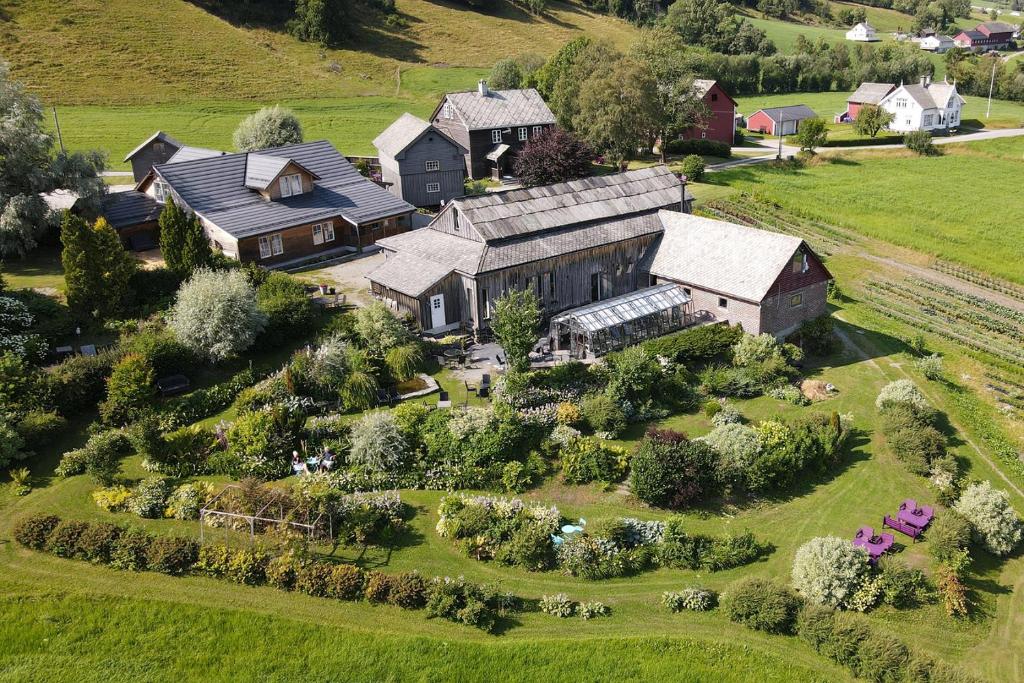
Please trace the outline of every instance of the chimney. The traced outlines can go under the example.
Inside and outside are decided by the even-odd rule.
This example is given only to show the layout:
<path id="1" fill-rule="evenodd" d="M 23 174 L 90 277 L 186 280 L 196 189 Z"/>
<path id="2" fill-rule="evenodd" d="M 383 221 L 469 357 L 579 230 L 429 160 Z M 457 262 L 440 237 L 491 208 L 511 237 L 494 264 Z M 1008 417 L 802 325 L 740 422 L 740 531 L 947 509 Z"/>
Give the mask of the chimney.
<path id="1" fill-rule="evenodd" d="M 686 195 L 686 191 L 688 178 L 685 174 L 679 174 L 680 186 L 680 212 L 686 214 L 690 213 L 689 206 Z"/>
<path id="2" fill-rule="evenodd" d="M 483 97 L 487 97 L 489 95 L 489 91 L 486 80 L 482 79 L 478 81 L 478 92 L 479 96 Z"/>
<path id="3" fill-rule="evenodd" d="M 920 78 L 920 85 L 923 87 L 928 87 L 930 84 L 930 76 L 926 75 L 922 75 Z"/>

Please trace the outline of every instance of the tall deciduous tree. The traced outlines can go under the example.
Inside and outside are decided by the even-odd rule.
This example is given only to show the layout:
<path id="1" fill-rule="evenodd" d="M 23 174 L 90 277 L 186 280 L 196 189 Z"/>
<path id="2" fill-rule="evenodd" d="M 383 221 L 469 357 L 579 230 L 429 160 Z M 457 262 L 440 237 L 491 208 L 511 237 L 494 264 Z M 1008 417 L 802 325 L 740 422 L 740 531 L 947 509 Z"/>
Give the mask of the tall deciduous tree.
<path id="1" fill-rule="evenodd" d="M 129 282 L 138 267 L 137 261 L 124 249 L 116 232 L 103 218 L 98 219 L 92 227 L 81 217 L 65 212 L 61 227 L 62 257 L 68 302 L 74 314 L 80 318 L 93 317 L 103 319 L 123 312 L 130 293 Z"/>
<path id="2" fill-rule="evenodd" d="M 536 295 L 531 291 L 510 290 L 496 301 L 495 311 L 492 317 L 491 328 L 506 354 L 510 370 L 514 372 L 523 372 L 529 368 L 529 354 L 537 340 L 537 331 L 540 321 L 540 310 Z"/>
<path id="3" fill-rule="evenodd" d="M 516 156 L 513 167 L 514 172 L 524 186 L 537 186 L 578 179 L 591 175 L 593 152 L 588 145 L 567 131 L 557 128 L 553 128 L 531 139 Z"/>
<path id="4" fill-rule="evenodd" d="M 243 119 L 235 131 L 233 138 L 235 147 L 241 152 L 249 152 L 303 142 L 303 137 L 301 127 L 294 113 L 277 105 L 266 107 Z"/>
<path id="5" fill-rule="evenodd" d="M 295 5 L 295 16 L 288 24 L 289 32 L 300 40 L 319 43 L 324 46 L 334 46 L 340 43 L 351 23 L 351 0 L 296 0 Z"/>
<path id="6" fill-rule="evenodd" d="M 866 135 L 872 138 L 876 137 L 881 130 L 886 127 L 895 119 L 893 114 L 875 105 L 863 105 L 859 111 L 857 117 L 854 122 L 854 127 L 857 133 L 861 135 Z"/>
<path id="7" fill-rule="evenodd" d="M 505 58 L 496 62 L 490 74 L 488 81 L 489 86 L 496 90 L 500 90 L 517 89 L 522 87 L 523 76 L 523 72 L 516 60 L 509 58 Z"/>
<path id="8" fill-rule="evenodd" d="M 660 130 L 664 116 L 655 78 L 643 64 L 628 58 L 619 58 L 611 67 L 593 75 L 579 87 L 579 111 L 573 118 L 574 127 L 584 139 L 596 149 L 605 150 L 618 159 L 631 159 L 640 148 L 651 145 Z"/>
<path id="9" fill-rule="evenodd" d="M 11 79 L 6 63 L 0 62 L 0 187 L 0 256 L 23 256 L 34 248 L 51 223 L 51 215 L 40 194 L 59 188 L 68 188 L 80 196 L 80 205 L 88 211 L 97 211 L 106 186 L 97 173 L 103 169 L 103 156 L 97 153 L 53 154 L 54 139 L 42 127 L 43 115 L 41 106 L 37 99 L 26 92 L 20 82 Z"/>

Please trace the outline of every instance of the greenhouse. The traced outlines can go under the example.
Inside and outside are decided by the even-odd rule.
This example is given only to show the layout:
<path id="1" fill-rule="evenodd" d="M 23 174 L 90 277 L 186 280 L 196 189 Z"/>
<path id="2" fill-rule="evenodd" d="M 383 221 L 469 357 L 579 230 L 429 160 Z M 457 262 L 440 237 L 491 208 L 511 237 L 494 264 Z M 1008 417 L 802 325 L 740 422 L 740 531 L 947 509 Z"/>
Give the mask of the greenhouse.
<path id="1" fill-rule="evenodd" d="M 685 293 L 682 287 L 674 284 L 662 284 L 567 311 L 552 318 L 550 325 L 550 337 L 555 351 L 568 351 L 572 358 L 583 358 L 600 355 L 689 326 L 695 322 L 690 296 Z"/>

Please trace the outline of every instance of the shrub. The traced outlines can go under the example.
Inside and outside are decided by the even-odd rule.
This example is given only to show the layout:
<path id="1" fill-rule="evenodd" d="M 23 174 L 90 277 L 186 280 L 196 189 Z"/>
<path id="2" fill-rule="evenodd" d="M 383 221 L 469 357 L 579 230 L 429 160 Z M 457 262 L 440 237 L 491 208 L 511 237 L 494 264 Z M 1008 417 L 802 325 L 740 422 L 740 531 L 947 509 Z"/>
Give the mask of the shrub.
<path id="1" fill-rule="evenodd" d="M 771 388 L 767 393 L 770 397 L 800 406 L 809 405 L 811 402 L 803 393 L 799 388 L 790 384 L 786 384 L 781 386 Z"/>
<path id="2" fill-rule="evenodd" d="M 926 599 L 930 589 L 927 579 L 919 569 L 911 568 L 897 558 L 886 556 L 879 563 L 880 572 L 879 581 L 883 603 L 896 608 L 906 608 L 915 606 Z"/>
<path id="3" fill-rule="evenodd" d="M 388 602 L 405 609 L 420 609 L 426 604 L 427 594 L 427 583 L 417 572 L 405 572 L 394 577 L 394 581 L 389 593 Z"/>
<path id="4" fill-rule="evenodd" d="M 37 514 L 19 519 L 13 529 L 13 536 L 18 543 L 30 549 L 41 550 L 45 547 L 48 537 L 60 522 L 60 518 L 53 515 Z"/>
<path id="5" fill-rule="evenodd" d="M 910 654 L 906 645 L 890 636 L 876 633 L 872 633 L 860 642 L 856 658 L 851 667 L 858 676 L 866 680 L 881 683 L 900 683 L 905 680 L 904 673 L 910 658 Z"/>
<path id="6" fill-rule="evenodd" d="M 79 552 L 79 539 L 88 527 L 86 522 L 74 520 L 62 520 L 55 527 L 49 535 L 46 544 L 46 550 L 60 557 L 71 558 L 78 556 Z"/>
<path id="7" fill-rule="evenodd" d="M 848 613 L 835 614 L 833 628 L 829 638 L 822 645 L 818 652 L 838 663 L 853 668 L 857 665 L 857 658 L 861 649 L 861 645 L 872 633 L 861 616 Z"/>
<path id="8" fill-rule="evenodd" d="M 493 599 L 483 588 L 465 581 L 462 577 L 456 579 L 444 578 L 436 578 L 430 583 L 426 605 L 428 617 L 438 617 L 476 627 L 487 632 L 493 630 L 497 620 L 497 614 L 488 603 Z"/>
<path id="9" fill-rule="evenodd" d="M 264 107 L 243 119 L 233 133 L 233 142 L 237 150 L 244 152 L 256 151 L 285 145 L 301 143 L 303 139 L 301 127 L 295 115 L 289 110 L 276 105 L 269 107 Z M 302 40 L 328 42 L 327 34 L 323 31 L 338 30 L 337 26 L 344 25 L 344 21 L 336 23 L 320 15 L 330 16 L 330 12 L 324 14 L 322 4 L 319 11 L 308 9 L 297 14 L 294 26 L 290 25 L 289 30 Z M 316 3 L 306 3 L 316 8 Z M 329 17 L 334 20 L 342 17 Z"/>
<path id="10" fill-rule="evenodd" d="M 939 562 L 946 562 L 958 556 L 960 552 L 968 547 L 971 539 L 972 531 L 971 523 L 953 508 L 939 513 L 928 529 L 929 553 Z"/>
<path id="11" fill-rule="evenodd" d="M 713 425 L 718 426 L 729 424 L 741 424 L 743 421 L 743 417 L 737 409 L 730 404 L 726 404 L 710 418 Z"/>
<path id="12" fill-rule="evenodd" d="M 691 154 L 684 157 L 681 166 L 682 173 L 686 176 L 689 181 L 698 182 L 703 178 L 705 171 L 705 165 L 702 157 L 695 154 Z"/>
<path id="13" fill-rule="evenodd" d="M 386 603 L 389 601 L 392 588 L 396 580 L 390 575 L 376 571 L 371 571 L 366 575 L 365 592 L 365 596 L 368 601 L 376 603 Z"/>
<path id="14" fill-rule="evenodd" d="M 360 465 L 374 472 L 393 472 L 398 470 L 409 454 L 408 445 L 391 411 L 373 411 L 365 415 L 353 425 L 351 435 L 352 442 L 349 458 L 350 464 Z"/>
<path id="15" fill-rule="evenodd" d="M 594 432 L 609 435 L 613 437 L 625 429 L 627 423 L 626 416 L 620 406 L 610 397 L 602 393 L 593 393 L 584 397 L 581 408 L 585 421 Z"/>
<path id="16" fill-rule="evenodd" d="M 266 324 L 258 341 L 266 347 L 276 347 L 281 345 L 297 330 L 308 329 L 314 318 L 314 311 L 312 302 L 301 282 L 288 274 L 273 270 L 256 289 L 256 300 L 258 308 L 266 318 Z"/>
<path id="17" fill-rule="evenodd" d="M 19 419 L 15 427 L 18 434 L 24 441 L 25 448 L 29 450 L 37 450 L 52 442 L 57 433 L 64 429 L 67 423 L 66 419 L 57 413 L 52 411 L 30 410 Z"/>
<path id="18" fill-rule="evenodd" d="M 867 553 L 861 548 L 855 547 L 846 539 L 829 536 L 815 538 L 805 543 L 797 550 L 792 569 L 792 580 L 794 588 L 806 599 L 812 603 L 838 608 L 846 607 L 849 601 L 864 581 L 869 569 Z"/>
<path id="19" fill-rule="evenodd" d="M 564 573 L 571 576 L 594 580 L 624 576 L 635 569 L 628 553 L 622 551 L 611 541 L 584 535 L 578 535 L 564 541 L 557 549 L 558 564 Z"/>
<path id="20" fill-rule="evenodd" d="M 584 620 L 588 620 L 599 617 L 609 615 L 611 611 L 608 606 L 598 601 L 581 603 L 577 607 L 577 613 L 580 618 Z"/>
<path id="21" fill-rule="evenodd" d="M 355 330 L 365 347 L 373 356 L 383 359 L 388 351 L 407 342 L 411 336 L 391 311 L 382 302 L 375 302 L 368 306 L 360 308 L 355 313 Z"/>
<path id="22" fill-rule="evenodd" d="M 796 630 L 799 637 L 818 651 L 831 639 L 835 628 L 835 612 L 832 608 L 819 604 L 807 604 L 801 610 L 798 616 Z"/>
<path id="23" fill-rule="evenodd" d="M 564 425 L 572 427 L 578 425 L 583 419 L 583 415 L 580 409 L 576 404 L 567 402 L 562 402 L 557 405 L 555 417 L 557 425 Z"/>
<path id="24" fill-rule="evenodd" d="M 198 559 L 198 543 L 191 539 L 168 536 L 156 536 L 152 541 L 147 550 L 147 562 L 149 570 L 174 575 L 179 575 L 189 572 Z"/>
<path id="25" fill-rule="evenodd" d="M 144 571 L 147 567 L 147 561 L 148 549 L 151 542 L 151 537 L 143 531 L 138 529 L 127 529 L 122 531 L 116 542 L 111 554 L 110 565 L 117 569 L 129 571 Z"/>
<path id="26" fill-rule="evenodd" d="M 266 580 L 266 570 L 271 558 L 269 554 L 261 548 L 255 548 L 235 549 L 229 553 L 227 565 L 224 574 L 228 579 L 237 583 L 247 585 L 263 585 Z"/>
<path id="27" fill-rule="evenodd" d="M 733 584 L 723 598 L 723 607 L 731 621 L 743 624 L 752 629 L 781 634 L 792 633 L 800 604 L 799 598 L 787 588 L 769 580 L 754 578 L 749 578 Z"/>
<path id="28" fill-rule="evenodd" d="M 115 524 L 103 522 L 96 522 L 88 525 L 79 538 L 78 543 L 80 557 L 91 562 L 105 564 L 110 562 L 123 529 Z"/>
<path id="29" fill-rule="evenodd" d="M 908 149 L 922 156 L 931 156 L 939 154 L 937 147 L 933 144 L 931 133 L 927 131 L 915 131 L 907 132 L 904 136 L 904 143 Z"/>
<path id="30" fill-rule="evenodd" d="M 913 382 L 907 378 L 891 382 L 882 388 L 876 400 L 876 407 L 883 411 L 894 404 L 907 404 L 922 411 L 932 411 L 931 405 Z"/>
<path id="31" fill-rule="evenodd" d="M 943 375 L 943 366 L 942 357 L 937 354 L 931 354 L 931 355 L 916 359 L 914 362 L 915 367 L 919 370 L 926 379 L 936 381 L 942 379 Z"/>
<path id="32" fill-rule="evenodd" d="M 409 342 L 389 349 L 385 355 L 385 363 L 392 376 L 399 381 L 405 381 L 411 379 L 420 369 L 424 360 L 423 346 L 416 342 Z"/>
<path id="33" fill-rule="evenodd" d="M 116 485 L 114 486 L 102 488 L 93 492 L 92 497 L 94 501 L 100 508 L 110 512 L 119 512 L 127 510 L 131 502 L 135 492 L 130 488 L 122 485 Z"/>
<path id="34" fill-rule="evenodd" d="M 644 342 L 642 346 L 655 357 L 663 357 L 688 366 L 725 357 L 731 348 L 744 335 L 740 326 L 731 327 L 723 325 L 706 325 L 685 330 Z"/>
<path id="35" fill-rule="evenodd" d="M 310 562 L 297 570 L 294 586 L 295 591 L 316 597 L 327 597 L 332 573 L 332 565 L 322 562 Z"/>
<path id="36" fill-rule="evenodd" d="M 551 595 L 543 595 L 539 603 L 539 607 L 541 612 L 562 618 L 568 618 L 573 616 L 576 612 L 576 603 L 568 598 L 564 592 Z"/>
<path id="37" fill-rule="evenodd" d="M 83 448 L 65 453 L 55 472 L 60 476 L 65 477 L 88 472 L 99 484 L 110 485 L 120 470 L 120 458 L 130 451 L 130 443 L 122 430 L 107 430 L 92 434 Z"/>
<path id="38" fill-rule="evenodd" d="M 723 410 L 723 405 L 721 401 L 713 399 L 711 399 L 704 402 L 703 409 L 704 414 L 708 419 L 713 420 L 717 414 Z"/>
<path id="39" fill-rule="evenodd" d="M 716 492 L 719 488 L 716 476 L 718 455 L 708 444 L 698 441 L 688 441 L 684 434 L 663 430 L 649 430 L 634 452 L 631 461 L 630 487 L 634 496 L 651 505 L 676 508 L 686 506 Z"/>
<path id="40" fill-rule="evenodd" d="M 54 392 L 60 396 L 61 413 L 68 417 L 90 410 L 96 407 L 100 397 L 105 395 L 105 383 L 117 359 L 117 354 L 110 352 L 102 352 L 95 356 L 78 355 L 67 359 L 51 370 L 50 379 L 54 387 Z"/>
<path id="41" fill-rule="evenodd" d="M 234 357 L 251 346 L 266 324 L 266 317 L 258 308 L 255 292 L 241 271 L 215 271 L 199 268 L 179 290 L 168 320 L 169 327 L 181 343 L 214 362 Z"/>
<path id="42" fill-rule="evenodd" d="M 342 600 L 356 600 L 362 597 L 364 579 L 362 571 L 357 567 L 347 564 L 338 564 L 332 566 L 326 582 L 326 597 Z"/>
<path id="43" fill-rule="evenodd" d="M 664 606 L 673 612 L 677 612 L 685 610 L 692 611 L 708 611 L 713 609 L 717 603 L 717 596 L 714 591 L 698 588 L 686 588 L 677 592 L 663 592 L 661 601 Z"/>
<path id="44" fill-rule="evenodd" d="M 160 477 L 151 477 L 141 481 L 135 489 L 131 498 L 128 503 L 128 510 L 142 517 L 154 519 L 163 517 L 170 491 L 167 481 Z"/>
<path id="45" fill-rule="evenodd" d="M 603 482 L 618 482 L 625 474 L 628 461 L 625 452 L 619 449 L 603 445 L 591 438 L 578 437 L 560 450 L 562 472 L 566 482 L 572 484 L 583 484 L 596 481 Z"/>
<path id="46" fill-rule="evenodd" d="M 227 431 L 228 453 L 237 464 L 237 471 L 244 476 L 251 476 L 263 479 L 274 479 L 288 474 L 290 463 L 290 453 L 292 442 L 290 435 L 283 433 L 274 413 L 261 411 L 240 415 Z"/>
<path id="47" fill-rule="evenodd" d="M 290 552 L 286 554 L 277 556 L 268 562 L 266 569 L 266 578 L 267 584 L 276 588 L 283 590 L 294 590 L 296 579 L 302 565 L 295 557 L 293 553 Z"/>
<path id="48" fill-rule="evenodd" d="M 755 491 L 763 487 L 763 482 L 752 480 L 750 476 L 753 466 L 761 451 L 761 447 L 757 432 L 749 426 L 738 424 L 725 424 L 715 428 L 701 440 L 709 445 L 720 457 L 718 462 L 722 481 L 737 486 L 745 486 Z"/>
<path id="49" fill-rule="evenodd" d="M 1022 537 L 1021 521 L 1010 504 L 1008 494 L 1004 491 L 993 489 L 991 482 L 986 481 L 970 485 L 964 490 L 954 508 L 961 515 L 972 525 L 975 536 L 989 552 L 999 556 L 1008 555 L 1017 545 Z"/>
<path id="50" fill-rule="evenodd" d="M 144 359 L 153 370 L 157 378 L 187 371 L 196 360 L 190 349 L 178 341 L 170 330 L 163 326 L 150 323 L 142 325 L 138 331 L 122 337 L 119 343 L 119 350 L 128 355 L 136 355 Z"/>
<path id="51" fill-rule="evenodd" d="M 200 510 L 205 503 L 213 495 L 213 486 L 207 482 L 198 481 L 179 485 L 171 494 L 167 500 L 164 516 L 171 518 L 183 520 L 198 520 Z"/>
<path id="52" fill-rule="evenodd" d="M 908 425 L 886 431 L 886 437 L 889 446 L 900 461 L 904 463 L 911 472 L 923 476 L 928 476 L 931 471 L 931 462 L 946 455 L 946 438 L 933 426 Z"/>
<path id="53" fill-rule="evenodd" d="M 530 571 L 543 571 L 551 568 L 555 563 L 555 553 L 548 528 L 533 524 L 525 524 L 512 533 L 508 541 L 501 546 L 496 554 L 495 559 L 503 564 L 522 567 Z"/>
<path id="54" fill-rule="evenodd" d="M 791 340 L 798 345 L 807 353 L 819 356 L 829 355 L 835 348 L 834 322 L 831 316 L 824 315 L 817 318 L 803 322 L 797 332 L 792 335 Z"/>
<path id="55" fill-rule="evenodd" d="M 568 131 L 557 127 L 552 127 L 533 137 L 527 142 L 513 160 L 513 172 L 525 187 L 530 187 L 570 181 L 591 175 L 593 152 L 587 144 Z"/>

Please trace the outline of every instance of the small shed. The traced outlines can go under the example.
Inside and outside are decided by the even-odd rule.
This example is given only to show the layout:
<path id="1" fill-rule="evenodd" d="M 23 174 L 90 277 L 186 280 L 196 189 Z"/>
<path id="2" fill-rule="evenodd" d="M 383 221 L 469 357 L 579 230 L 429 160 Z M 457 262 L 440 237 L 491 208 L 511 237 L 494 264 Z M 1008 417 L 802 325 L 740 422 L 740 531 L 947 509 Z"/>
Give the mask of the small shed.
<path id="1" fill-rule="evenodd" d="M 378 150 L 382 181 L 391 193 L 418 207 L 436 207 L 465 194 L 464 187 L 466 168 L 464 159 L 467 149 L 430 123 L 408 113 L 404 113 L 374 140 L 374 145 Z"/>
<path id="2" fill-rule="evenodd" d="M 141 251 L 156 248 L 159 237 L 158 219 L 164 206 L 149 195 L 139 191 L 132 190 L 123 192 L 109 193 L 103 197 L 101 213 L 117 232 L 123 244 L 134 251 Z"/>
<path id="3" fill-rule="evenodd" d="M 123 162 L 131 164 L 134 180 L 137 184 L 146 177 L 155 165 L 165 163 L 181 149 L 185 146 L 164 131 L 157 131 L 125 156 Z"/>
<path id="4" fill-rule="evenodd" d="M 549 329 L 553 350 L 568 350 L 574 359 L 600 355 L 689 326 L 695 321 L 690 297 L 680 285 L 668 283 L 642 289 L 565 312 L 552 318 Z"/>
<path id="5" fill-rule="evenodd" d="M 747 126 L 748 130 L 770 135 L 791 135 L 798 133 L 800 121 L 816 117 L 816 113 L 804 104 L 787 106 L 761 109 L 747 117 Z"/>

